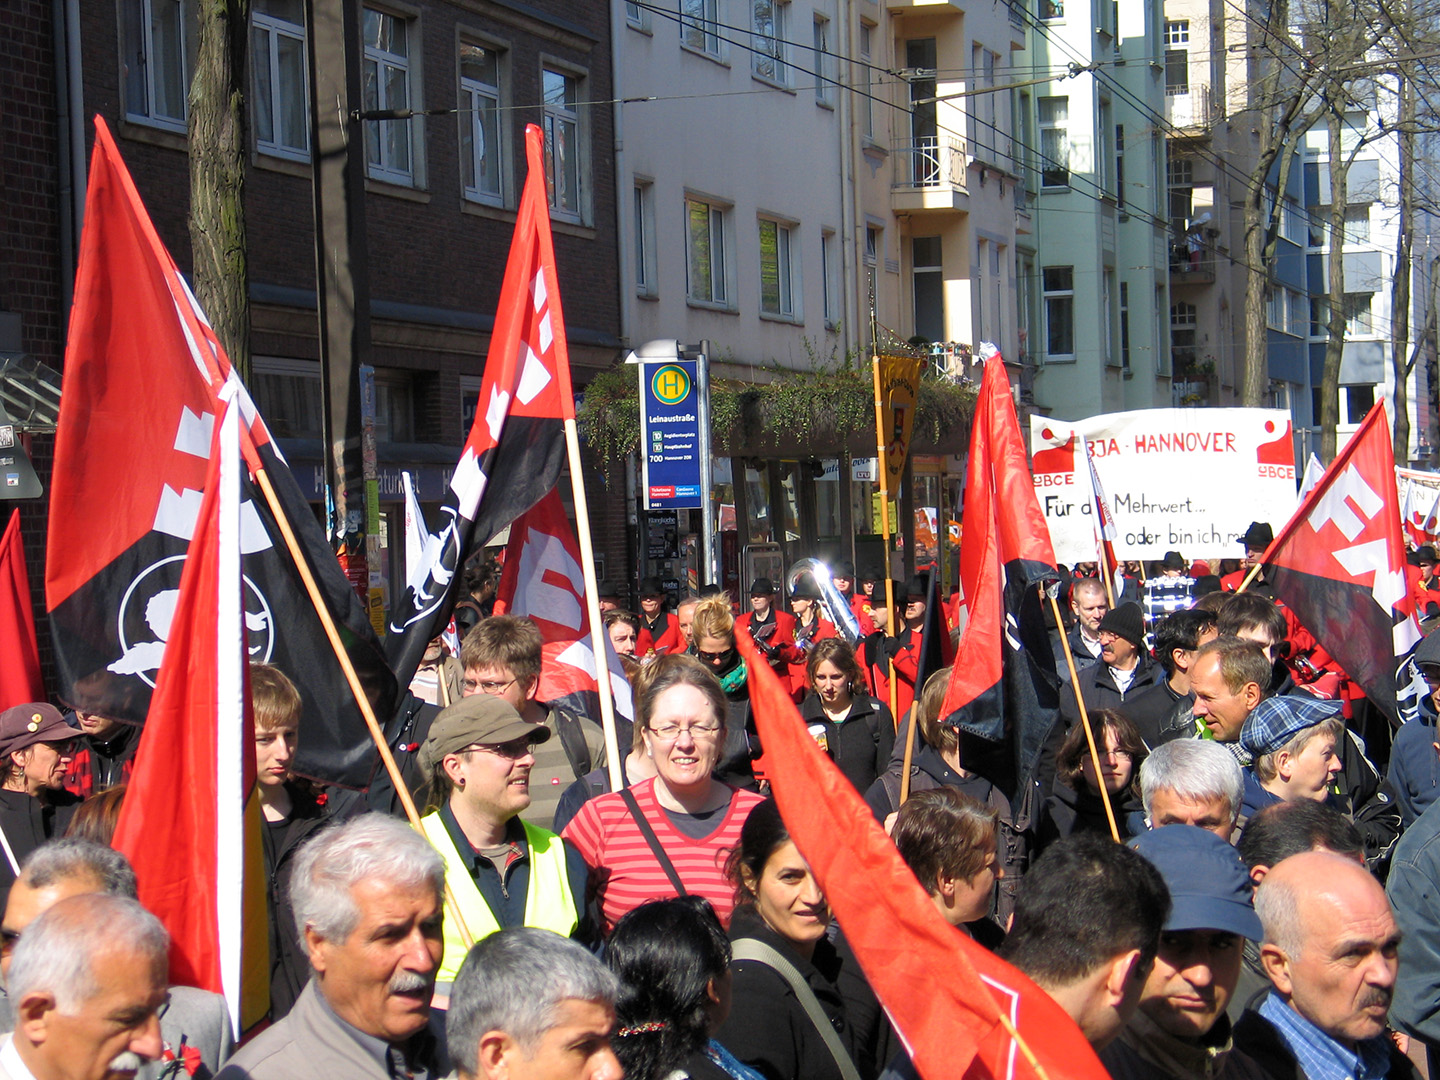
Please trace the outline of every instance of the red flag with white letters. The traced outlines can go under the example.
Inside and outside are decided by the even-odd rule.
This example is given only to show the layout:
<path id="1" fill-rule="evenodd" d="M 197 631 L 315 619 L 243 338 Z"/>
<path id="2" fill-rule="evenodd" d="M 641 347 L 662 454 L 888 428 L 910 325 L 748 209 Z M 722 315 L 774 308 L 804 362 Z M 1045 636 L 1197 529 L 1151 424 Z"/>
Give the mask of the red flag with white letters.
<path id="1" fill-rule="evenodd" d="M 1395 679 L 1396 657 L 1403 657 L 1421 638 L 1406 575 L 1405 547 L 1394 478 L 1394 459 L 1389 425 L 1383 402 L 1377 404 L 1263 556 L 1264 572 L 1278 599 L 1295 612 L 1300 622 L 1377 705 L 1398 722 Z"/>
<path id="2" fill-rule="evenodd" d="M 529 617 L 542 633 L 542 664 L 536 699 L 563 707 L 598 721 L 601 714 L 579 547 L 557 490 L 553 490 L 512 524 L 494 607 L 495 613 Z M 603 635 L 616 714 L 633 718 L 630 687 L 607 635 Z"/>
<path id="3" fill-rule="evenodd" d="M 0 541 L 0 710 L 18 704 L 47 701 L 41 672 L 31 596 L 20 528 L 20 511 L 15 509 Z"/>

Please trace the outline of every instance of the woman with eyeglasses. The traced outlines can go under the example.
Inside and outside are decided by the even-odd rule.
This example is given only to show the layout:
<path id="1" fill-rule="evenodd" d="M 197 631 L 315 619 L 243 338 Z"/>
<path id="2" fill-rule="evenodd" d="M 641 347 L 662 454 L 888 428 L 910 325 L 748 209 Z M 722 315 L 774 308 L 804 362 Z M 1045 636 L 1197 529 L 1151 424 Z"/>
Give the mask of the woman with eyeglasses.
<path id="1" fill-rule="evenodd" d="M 0 769 L 4 769 L 0 787 L 0 902 L 3 904 L 16 877 L 18 865 L 32 851 L 51 838 L 63 835 L 80 797 L 64 789 L 65 774 L 75 757 L 80 731 L 66 723 L 59 711 L 47 703 L 24 703 L 0 712 Z"/>
<path id="2" fill-rule="evenodd" d="M 641 731 L 647 759 L 654 764 L 656 775 L 619 792 L 602 795 L 587 802 L 562 833 L 590 866 L 590 893 L 599 900 L 603 932 L 607 935 L 621 916 L 648 900 L 683 895 L 699 895 L 710 901 L 722 921 L 727 923 L 735 900 L 723 868 L 725 855 L 738 841 L 744 818 L 761 797 L 721 782 L 713 776 L 725 735 L 726 698 L 716 677 L 693 657 L 668 653 L 652 662 L 653 673 L 637 698 L 636 725 Z"/>
<path id="3" fill-rule="evenodd" d="M 1101 781 L 1109 797 L 1121 840 L 1144 831 L 1144 812 L 1139 790 L 1139 770 L 1148 750 L 1132 722 L 1118 711 L 1100 709 L 1088 713 L 1100 762 L 1099 778 L 1082 721 L 1075 724 L 1067 735 L 1058 757 L 1056 780 L 1052 793 L 1043 806 L 1037 830 L 1036 846 L 1039 851 L 1058 839 L 1080 832 L 1111 833 L 1100 793 Z"/>

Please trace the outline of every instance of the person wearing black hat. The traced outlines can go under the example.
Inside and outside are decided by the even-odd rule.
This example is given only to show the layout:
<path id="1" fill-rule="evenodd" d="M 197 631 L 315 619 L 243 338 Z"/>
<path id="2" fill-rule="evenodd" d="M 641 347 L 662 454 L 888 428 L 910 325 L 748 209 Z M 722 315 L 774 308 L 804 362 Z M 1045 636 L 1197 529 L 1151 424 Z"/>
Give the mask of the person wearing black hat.
<path id="1" fill-rule="evenodd" d="M 789 682 L 788 665 L 794 657 L 795 618 L 787 612 L 777 610 L 774 604 L 775 586 L 769 578 L 759 577 L 753 582 L 749 591 L 751 610 L 737 617 L 735 623 L 736 633 L 747 631 L 785 684 Z"/>
<path id="2" fill-rule="evenodd" d="M 1440 616 L 1440 578 L 1435 573 L 1437 561 L 1436 548 L 1431 545 L 1422 545 L 1407 554 L 1407 573 L 1411 594 L 1415 604 L 1417 616 L 1422 619 Z"/>
<path id="3" fill-rule="evenodd" d="M 1100 621 L 1097 632 L 1101 642 L 1101 654 L 1098 661 L 1078 671 L 1082 698 L 1088 710 L 1119 709 L 1129 695 L 1157 683 L 1163 675 L 1160 667 L 1152 661 L 1146 648 L 1142 613 L 1139 605 L 1127 602 L 1110 611 Z M 1062 690 L 1060 709 L 1067 731 L 1080 718 L 1074 684 L 1067 684 Z"/>
<path id="4" fill-rule="evenodd" d="M 810 689 L 807 671 L 809 658 L 814 647 L 820 641 L 837 636 L 837 630 L 832 622 L 822 617 L 821 592 L 813 577 L 806 573 L 799 578 L 791 592 L 790 601 L 795 620 L 794 639 L 795 643 L 788 669 L 791 689 L 797 703 L 803 700 Z"/>
<path id="5" fill-rule="evenodd" d="M 0 889 L 6 896 L 15 879 L 17 867 L 26 856 L 50 838 L 63 835 L 80 799 L 63 788 L 66 769 L 72 762 L 81 733 L 66 723 L 59 711 L 48 703 L 23 703 L 0 712 L 0 759 L 4 769 L 0 790 Z"/>
<path id="6" fill-rule="evenodd" d="M 928 586 L 925 577 L 917 576 L 906 580 L 903 591 L 896 593 L 896 605 L 900 620 L 898 633 L 885 642 L 895 674 L 896 694 L 896 716 L 903 718 L 913 703 L 916 692 L 916 681 L 923 644 L 922 637 L 928 602 Z"/>
<path id="7" fill-rule="evenodd" d="M 1273 541 L 1273 531 L 1269 523 L 1252 522 L 1246 532 L 1238 539 L 1245 551 L 1245 557 L 1240 560 L 1240 569 L 1221 578 L 1222 590 L 1229 592 L 1236 591 Z M 1261 570 L 1247 587 L 1247 591 L 1253 591 L 1274 600 L 1272 587 Z"/>
<path id="8" fill-rule="evenodd" d="M 831 572 L 833 582 L 836 588 L 845 599 L 847 603 L 853 600 L 855 579 L 855 566 L 850 560 L 841 560 L 835 564 Z"/>
<path id="9" fill-rule="evenodd" d="M 637 640 L 635 655 L 641 657 L 673 651 L 683 651 L 678 626 L 666 610 L 666 597 L 664 588 L 659 578 L 649 577 L 641 581 L 639 591 L 641 610 L 641 625 Z"/>

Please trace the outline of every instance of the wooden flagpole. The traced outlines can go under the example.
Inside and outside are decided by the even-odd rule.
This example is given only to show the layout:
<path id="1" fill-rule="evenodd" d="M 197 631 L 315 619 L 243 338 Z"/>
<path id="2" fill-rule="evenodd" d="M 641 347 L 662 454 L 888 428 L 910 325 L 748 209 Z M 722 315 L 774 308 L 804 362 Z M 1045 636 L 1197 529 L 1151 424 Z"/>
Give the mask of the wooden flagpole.
<path id="1" fill-rule="evenodd" d="M 1237 594 L 1243 592 L 1248 588 L 1263 569 L 1263 557 L 1261 561 L 1258 559 L 1236 590 Z"/>
<path id="2" fill-rule="evenodd" d="M 605 646 L 606 636 L 599 608 L 598 585 L 588 513 L 588 503 L 583 483 L 577 421 L 573 417 L 563 420 L 576 520 L 577 536 L 585 585 L 585 601 L 596 670 L 596 681 L 600 704 L 611 790 L 617 792 L 624 789 L 620 750 L 617 744 L 614 702 Z"/>
<path id="3" fill-rule="evenodd" d="M 889 514 L 888 468 L 885 453 L 883 416 L 884 406 L 880 372 L 880 360 L 878 356 L 872 356 L 875 419 L 877 440 L 877 474 L 880 482 L 882 532 L 884 552 L 883 574 L 885 586 L 887 617 L 886 637 L 894 638 L 897 634 L 896 614 L 891 565 L 892 527 Z M 898 707 L 898 691 L 895 666 L 887 644 L 886 662 L 888 673 L 890 706 L 892 717 L 897 725 L 902 723 Z M 900 797 L 902 805 L 908 796 L 909 776 L 914 738 L 913 708 L 904 761 Z"/>
<path id="4" fill-rule="evenodd" d="M 1120 839 L 1117 823 L 1108 791 L 1105 786 L 1097 747 L 1082 694 L 1072 652 L 1066 635 L 1062 633 L 1060 637 L 1065 655 L 1072 685 L 1075 691 L 1080 714 L 1080 720 L 1085 732 L 1092 760 L 1095 766 L 1096 778 L 1112 837 L 1118 843 Z M 1062 625 L 1057 596 L 1046 589 L 1058 625 Z"/>
<path id="5" fill-rule="evenodd" d="M 320 619 L 328 640 L 339 663 L 411 826 L 423 834 L 419 814 L 357 674 L 340 638 L 338 630 L 267 474 L 263 467 L 257 467 L 254 472 L 313 605 Z M 474 942 L 447 877 L 445 885 L 445 903 L 467 950 Z M 255 448 L 249 432 L 242 426 L 242 434 L 248 446 Z"/>

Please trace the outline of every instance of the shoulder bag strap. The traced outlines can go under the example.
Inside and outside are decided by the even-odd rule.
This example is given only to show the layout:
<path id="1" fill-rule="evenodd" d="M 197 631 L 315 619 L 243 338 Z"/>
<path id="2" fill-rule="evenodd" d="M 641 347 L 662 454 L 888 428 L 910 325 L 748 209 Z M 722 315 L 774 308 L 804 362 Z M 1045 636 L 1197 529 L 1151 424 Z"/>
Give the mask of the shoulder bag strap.
<path id="1" fill-rule="evenodd" d="M 680 897 L 688 895 L 686 888 L 668 856 L 665 852 L 651 826 L 644 816 L 633 793 L 629 788 L 624 788 L 621 793 L 630 813 L 660 866 Z"/>
<path id="2" fill-rule="evenodd" d="M 858 1071 L 817 998 L 794 965 L 777 950 L 766 943 L 752 938 L 742 938 L 732 942 L 732 959 L 757 962 L 772 968 L 786 981 L 813 1025 L 817 1030 L 840 1071 L 843 1080 L 860 1080 Z"/>

